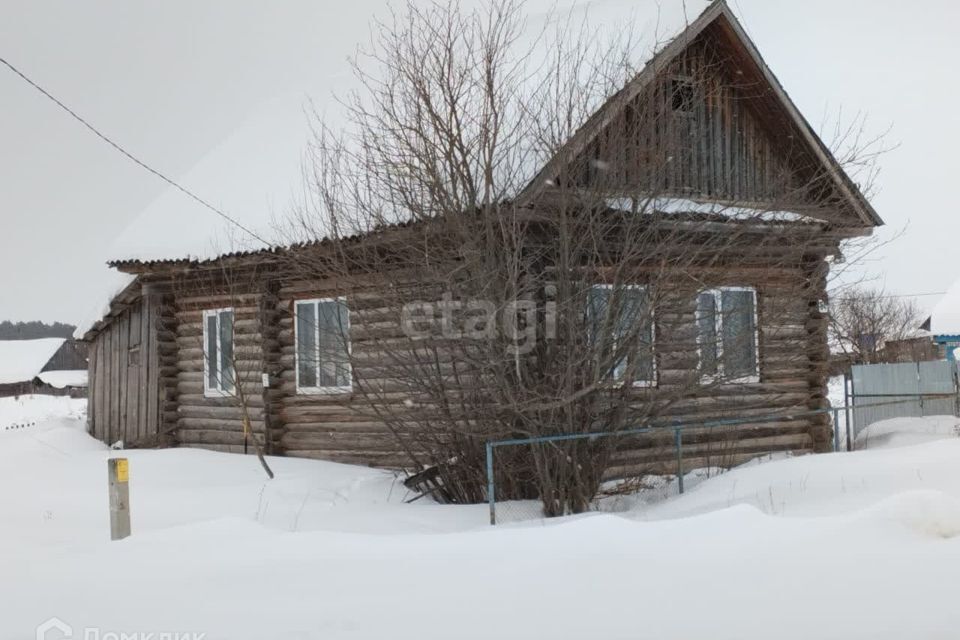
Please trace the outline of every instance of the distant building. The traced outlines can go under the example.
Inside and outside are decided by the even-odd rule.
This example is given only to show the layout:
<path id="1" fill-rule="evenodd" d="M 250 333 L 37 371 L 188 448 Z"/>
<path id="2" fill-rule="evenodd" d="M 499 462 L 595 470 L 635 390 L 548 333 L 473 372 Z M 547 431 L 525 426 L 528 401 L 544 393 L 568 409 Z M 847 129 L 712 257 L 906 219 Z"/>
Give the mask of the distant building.
<path id="1" fill-rule="evenodd" d="M 86 392 L 87 376 L 86 348 L 84 344 L 62 338 L 43 338 L 31 340 L 0 340 L 0 398 L 35 393 L 84 396 Z"/>
<path id="2" fill-rule="evenodd" d="M 929 332 L 933 340 L 940 348 L 948 360 L 955 360 L 960 359 L 960 353 L 954 355 L 954 350 L 960 347 L 960 279 L 952 285 L 952 286 L 934 308 L 931 314 L 919 329 Z"/>
<path id="3" fill-rule="evenodd" d="M 891 363 L 922 362 L 926 361 L 941 360 L 945 356 L 943 346 L 935 342 L 927 332 L 918 331 L 917 335 L 897 340 L 889 340 L 885 342 L 881 351 L 882 362 Z"/>

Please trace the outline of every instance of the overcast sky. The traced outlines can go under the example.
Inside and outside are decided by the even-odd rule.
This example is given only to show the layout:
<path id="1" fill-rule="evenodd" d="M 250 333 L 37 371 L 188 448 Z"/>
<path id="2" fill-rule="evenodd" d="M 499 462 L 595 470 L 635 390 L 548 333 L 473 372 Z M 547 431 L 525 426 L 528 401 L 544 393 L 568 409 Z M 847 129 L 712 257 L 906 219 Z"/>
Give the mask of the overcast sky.
<path id="1" fill-rule="evenodd" d="M 284 214 L 298 188 L 300 154 L 309 132 L 303 110 L 308 97 L 325 110 L 331 93 L 350 86 L 345 58 L 366 35 L 369 19 L 386 5 L 386 1 L 170 2 L 2 0 L 4 11 L 0 26 L 0 54 L 140 157 L 238 217 L 261 221 Z M 956 213 L 956 150 L 960 144 L 955 61 L 960 57 L 960 42 L 953 28 L 960 16 L 960 3 L 944 0 L 729 0 L 755 42 L 802 112 L 815 124 L 842 108 L 848 115 L 866 111 L 874 133 L 892 127 L 887 143 L 900 145 L 885 156 L 874 206 L 887 223 L 882 238 L 904 232 L 867 265 L 871 274 L 893 294 L 941 292 L 960 276 L 960 261 L 952 260 L 960 233 L 960 217 Z M 79 320 L 112 281 L 103 263 L 107 258 L 197 253 L 230 245 L 219 220 L 112 150 L 7 70 L 0 67 L 0 279 L 0 319 Z M 594 21 L 616 21 L 637 8 L 630 0 L 588 1 Z M 686 0 L 692 16 L 707 5 L 700 0 Z M 925 307 L 937 297 L 918 298 Z"/>

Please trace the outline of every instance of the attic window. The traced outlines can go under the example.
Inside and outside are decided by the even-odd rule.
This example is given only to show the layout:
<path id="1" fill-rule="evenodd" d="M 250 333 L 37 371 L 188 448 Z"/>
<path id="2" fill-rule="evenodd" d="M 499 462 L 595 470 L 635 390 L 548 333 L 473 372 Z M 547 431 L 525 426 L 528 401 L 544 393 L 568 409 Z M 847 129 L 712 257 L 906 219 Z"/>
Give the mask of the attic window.
<path id="1" fill-rule="evenodd" d="M 687 78 L 672 78 L 670 86 L 671 106 L 674 111 L 682 113 L 692 113 L 694 104 L 694 89 L 692 81 Z"/>

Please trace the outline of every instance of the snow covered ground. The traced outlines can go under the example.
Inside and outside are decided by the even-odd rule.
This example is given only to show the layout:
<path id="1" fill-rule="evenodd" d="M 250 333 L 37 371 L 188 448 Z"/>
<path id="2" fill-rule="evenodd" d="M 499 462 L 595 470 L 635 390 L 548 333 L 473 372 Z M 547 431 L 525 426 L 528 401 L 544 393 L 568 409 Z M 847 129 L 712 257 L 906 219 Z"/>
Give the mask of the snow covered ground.
<path id="1" fill-rule="evenodd" d="M 109 542 L 105 459 L 115 454 L 85 435 L 78 402 L 60 398 L 20 402 L 0 400 L 0 417 L 35 418 L 36 426 L 0 432 L 0 638 L 33 638 L 35 626 L 54 615 L 72 626 L 74 639 L 94 634 L 204 633 L 206 638 L 306 639 L 321 638 L 562 638 L 750 639 L 835 638 L 956 638 L 960 630 L 955 581 L 960 567 L 960 439 L 946 429 L 924 443 L 898 447 L 894 437 L 881 448 L 755 463 L 699 482 L 689 492 L 653 503 L 623 501 L 628 511 L 488 527 L 485 507 L 404 503 L 405 491 L 391 473 L 321 462 L 272 458 L 276 479 L 268 483 L 254 458 L 192 450 L 129 451 L 133 537 Z"/>

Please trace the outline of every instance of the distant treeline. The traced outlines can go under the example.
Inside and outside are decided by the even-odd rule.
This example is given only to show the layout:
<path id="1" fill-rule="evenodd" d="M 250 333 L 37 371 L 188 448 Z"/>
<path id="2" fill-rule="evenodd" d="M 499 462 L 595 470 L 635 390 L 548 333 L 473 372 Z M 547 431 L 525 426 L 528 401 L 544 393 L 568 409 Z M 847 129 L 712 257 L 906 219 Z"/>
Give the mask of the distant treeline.
<path id="1" fill-rule="evenodd" d="M 19 322 L 3 321 L 0 324 L 0 340 L 21 340 L 54 337 L 70 338 L 75 330 L 73 325 L 57 322 L 50 324 L 38 321 Z"/>

